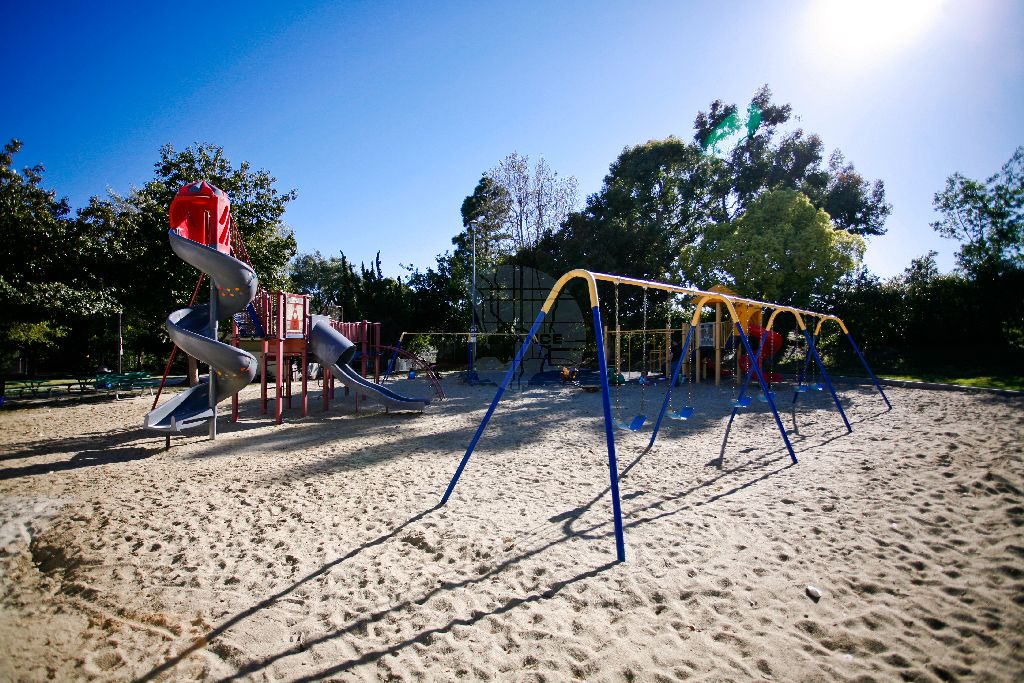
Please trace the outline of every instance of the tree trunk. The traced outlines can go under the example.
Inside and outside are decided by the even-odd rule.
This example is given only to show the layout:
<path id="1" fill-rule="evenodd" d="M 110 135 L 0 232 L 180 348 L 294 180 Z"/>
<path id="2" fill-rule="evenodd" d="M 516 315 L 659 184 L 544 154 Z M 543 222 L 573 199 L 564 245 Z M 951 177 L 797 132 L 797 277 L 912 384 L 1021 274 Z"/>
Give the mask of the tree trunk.
<path id="1" fill-rule="evenodd" d="M 188 386 L 192 387 L 198 385 L 199 381 L 198 368 L 198 362 L 193 356 L 187 356 L 188 366 L 187 376 Z"/>

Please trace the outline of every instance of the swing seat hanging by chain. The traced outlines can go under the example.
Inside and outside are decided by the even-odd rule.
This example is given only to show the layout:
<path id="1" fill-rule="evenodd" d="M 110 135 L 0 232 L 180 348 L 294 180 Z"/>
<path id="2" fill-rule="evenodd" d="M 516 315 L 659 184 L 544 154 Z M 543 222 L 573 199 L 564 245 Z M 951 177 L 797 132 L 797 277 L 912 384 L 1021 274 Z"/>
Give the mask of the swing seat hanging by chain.
<path id="1" fill-rule="evenodd" d="M 635 432 L 642 428 L 648 417 L 644 414 L 635 415 L 629 422 L 619 419 L 619 396 L 620 386 L 627 384 L 617 364 L 614 373 L 609 369 L 608 383 L 615 388 L 614 402 L 616 415 L 612 418 L 613 426 L 617 429 Z M 615 318 L 616 340 L 616 361 L 619 357 L 618 344 L 620 326 L 619 319 L 619 303 L 618 282 L 615 282 Z M 641 412 L 644 408 L 643 397 L 644 385 L 641 381 Z M 646 299 L 645 301 L 645 332 L 646 330 Z"/>
<path id="2" fill-rule="evenodd" d="M 631 421 L 627 423 L 614 417 L 614 424 L 617 429 L 635 432 L 641 429 L 646 422 L 648 416 L 640 414 L 633 417 Z"/>
<path id="3" fill-rule="evenodd" d="M 768 403 L 768 396 L 770 396 L 773 401 L 776 397 L 776 392 L 772 391 L 769 391 L 767 396 L 764 392 L 760 392 L 757 397 L 757 401 L 764 403 Z"/>
<path id="4" fill-rule="evenodd" d="M 801 384 L 795 388 L 795 392 L 798 393 L 804 393 L 808 392 L 810 388 L 807 385 Z"/>
<path id="5" fill-rule="evenodd" d="M 732 407 L 737 408 L 746 408 L 750 406 L 752 401 L 751 396 L 743 396 L 732 400 L 731 403 Z"/>
<path id="6" fill-rule="evenodd" d="M 675 420 L 687 420 L 692 417 L 695 411 L 694 407 L 690 406 L 685 406 L 668 414 L 669 418 Z"/>

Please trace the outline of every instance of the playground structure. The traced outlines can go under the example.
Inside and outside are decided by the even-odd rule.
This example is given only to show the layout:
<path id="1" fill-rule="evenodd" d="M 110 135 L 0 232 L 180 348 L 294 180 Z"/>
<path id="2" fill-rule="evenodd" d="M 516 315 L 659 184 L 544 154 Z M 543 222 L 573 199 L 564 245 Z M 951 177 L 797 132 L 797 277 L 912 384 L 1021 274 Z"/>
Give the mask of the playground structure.
<path id="1" fill-rule="evenodd" d="M 836 316 L 740 297 L 720 291 L 708 291 L 578 269 L 566 273 L 555 283 L 482 419 L 439 504 L 447 503 L 500 400 L 548 312 L 566 284 L 575 279 L 583 279 L 587 284 L 595 338 L 601 340 L 603 331 L 598 290 L 598 281 L 609 282 L 624 285 L 643 288 L 659 290 L 690 297 L 694 304 L 694 310 L 682 349 L 673 367 L 647 449 L 653 448 L 671 400 L 672 390 L 678 379 L 683 360 L 687 355 L 704 307 L 708 305 L 723 306 L 727 312 L 734 330 L 748 358 L 762 359 L 767 344 L 775 344 L 772 327 L 780 313 L 791 313 L 806 341 L 806 359 L 792 398 L 795 405 L 811 362 L 815 363 L 828 390 L 848 432 L 852 432 L 852 428 L 816 348 L 815 342 L 826 322 L 832 321 L 840 327 L 889 409 L 892 405 L 843 321 Z M 614 432 L 620 425 L 613 415 L 607 355 L 604 343 L 597 343 L 597 351 L 612 503 L 616 554 L 618 561 L 626 560 Z M 730 424 L 739 409 L 751 405 L 745 393 L 750 380 L 755 376 L 793 464 L 797 463 L 796 455 L 778 412 L 774 395 L 759 362 L 751 362 L 730 413 Z M 765 310 L 773 311 L 761 332 L 756 353 L 743 323 L 750 327 L 751 311 L 756 309 L 759 315 Z M 804 318 L 813 318 L 819 320 L 812 333 Z"/>
<path id="2" fill-rule="evenodd" d="M 301 415 L 308 414 L 309 357 L 315 358 L 323 367 L 323 404 L 325 412 L 334 393 L 334 379 L 355 393 L 357 411 L 360 399 L 372 396 L 388 410 L 423 410 L 430 398 L 406 398 L 366 378 L 371 366 L 374 380 L 379 379 L 380 324 L 366 321 L 348 323 L 310 314 L 308 296 L 282 292 L 268 292 L 260 286 L 237 225 L 232 220 L 228 195 L 203 180 L 183 186 L 171 203 L 169 240 L 174 253 L 201 272 L 189 305 L 170 314 L 166 325 L 174 345 L 151 410 L 145 417 L 144 428 L 165 432 L 169 447 L 171 434 L 207 423 L 211 440 L 216 438 L 217 404 L 232 397 L 232 421 L 238 420 L 238 392 L 253 380 L 258 370 L 261 376 L 261 414 L 268 413 L 268 365 L 274 363 L 276 423 L 281 424 L 283 398 L 291 405 L 292 363 L 298 360 L 301 385 Z M 176 352 L 179 348 L 211 368 L 205 380 L 157 406 Z M 229 317 L 233 325 L 230 345 L 219 340 L 218 322 Z M 211 278 L 209 303 L 195 305 L 205 277 Z M 350 365 L 357 360 L 360 366 L 359 372 Z M 258 359 L 247 347 L 260 354 Z"/>
<path id="3" fill-rule="evenodd" d="M 507 370 L 524 335 L 516 332 L 436 332 L 402 331 L 395 347 L 384 347 L 392 350 L 382 381 L 386 381 L 393 375 L 406 369 L 411 369 L 416 373 L 420 371 L 415 367 L 405 368 L 401 366 L 411 364 L 410 358 L 416 358 L 406 348 L 410 340 L 417 338 L 428 338 L 435 347 L 437 354 L 434 366 L 458 369 L 460 380 L 468 384 L 490 384 L 496 386 Z M 547 354 L 540 357 L 525 359 L 520 363 L 517 381 L 521 384 L 525 377 L 528 384 L 537 383 L 549 376 L 557 375 L 560 367 L 551 362 Z M 537 335 L 542 345 L 549 347 L 560 339 L 557 333 L 542 333 Z M 407 355 L 404 365 L 398 360 L 403 349 Z M 466 345 L 464 350 L 459 348 L 460 341 Z"/>
<path id="4" fill-rule="evenodd" d="M 606 357 L 613 358 L 616 375 L 629 376 L 633 373 L 662 373 L 665 379 L 672 375 L 673 340 L 677 334 L 684 340 L 692 326 L 684 322 L 678 327 L 673 326 L 670 311 L 664 328 L 626 329 L 604 325 L 603 334 Z M 723 378 L 734 378 L 750 370 L 750 359 L 741 352 L 739 339 L 731 322 L 722 319 L 723 306 L 721 302 L 714 302 L 714 321 L 699 322 L 694 333 L 698 342 L 692 345 L 683 361 L 681 376 L 695 383 L 714 378 L 714 385 L 720 385 Z M 759 346 L 763 334 L 769 335 L 759 357 L 762 368 L 783 348 L 784 342 L 776 331 L 763 329 L 764 308 L 755 304 L 739 302 L 735 304 L 742 326 L 753 346 Z M 707 291 L 737 297 L 736 293 L 720 284 Z M 765 371 L 770 383 L 781 381 L 781 375 L 770 370 Z M 635 362 L 633 352 L 637 345 L 647 349 L 647 354 L 638 354 Z M 733 352 L 728 364 L 724 363 L 727 352 Z M 632 340 L 639 335 L 643 342 L 639 345 Z M 648 348 L 647 339 L 652 339 L 653 343 Z"/>

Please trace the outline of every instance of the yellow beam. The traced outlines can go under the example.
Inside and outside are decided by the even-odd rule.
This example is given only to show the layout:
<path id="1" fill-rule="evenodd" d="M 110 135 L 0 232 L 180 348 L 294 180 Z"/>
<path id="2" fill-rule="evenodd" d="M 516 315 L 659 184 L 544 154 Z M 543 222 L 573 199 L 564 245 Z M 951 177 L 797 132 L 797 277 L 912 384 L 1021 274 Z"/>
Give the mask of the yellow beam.
<path id="1" fill-rule="evenodd" d="M 705 305 L 717 302 L 724 304 L 729 312 L 730 318 L 735 322 L 740 322 L 735 305 L 740 304 L 765 308 L 773 310 L 768 326 L 769 330 L 778 312 L 788 312 L 794 314 L 801 329 L 807 329 L 802 317 L 808 316 L 820 319 L 815 334 L 819 332 L 823 323 L 829 319 L 837 322 L 845 334 L 847 329 L 841 319 L 835 316 L 809 310 L 754 299 L 653 281 L 588 271 L 583 269 L 575 269 L 562 275 L 552 288 L 542 308 L 545 314 L 549 313 L 565 285 L 574 278 L 581 278 L 587 282 L 591 308 L 598 305 L 597 282 L 602 281 L 653 289 L 691 296 L 697 299 L 697 309 L 690 324 L 699 323 L 699 311 Z"/>

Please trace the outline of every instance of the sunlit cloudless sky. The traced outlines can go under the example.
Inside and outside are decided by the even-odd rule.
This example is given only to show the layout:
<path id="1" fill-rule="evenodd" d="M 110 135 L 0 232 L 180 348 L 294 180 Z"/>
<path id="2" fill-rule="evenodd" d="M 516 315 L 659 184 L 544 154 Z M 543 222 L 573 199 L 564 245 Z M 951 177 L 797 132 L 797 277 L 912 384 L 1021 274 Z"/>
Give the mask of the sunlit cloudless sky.
<path id="1" fill-rule="evenodd" d="M 461 228 L 460 205 L 482 174 L 511 151 L 545 159 L 559 174 L 576 176 L 582 195 L 598 192 L 609 165 L 625 147 L 672 135 L 690 140 L 696 113 L 717 98 L 742 105 L 766 82 L 780 103 L 790 103 L 804 130 L 821 134 L 828 152 L 838 147 L 867 179 L 883 179 L 893 209 L 885 236 L 870 239 L 865 262 L 882 277 L 899 273 L 913 258 L 935 248 L 942 269 L 951 269 L 957 245 L 934 234 L 932 197 L 955 170 L 982 180 L 998 170 L 1024 138 L 1024 4 L 1015 0 L 786 0 L 763 2 L 402 3 L 398 2 L 92 3 L 4 3 L 0 17 L 7 30 L 0 50 L 5 66 L 0 135 L 25 142 L 16 165 L 45 164 L 45 184 L 79 208 L 93 195 L 125 192 L 151 178 L 160 145 L 220 144 L 234 163 L 247 160 L 277 177 L 279 189 L 299 191 L 286 216 L 301 250 L 370 261 L 379 249 L 386 274 L 399 274 L 399 263 L 428 267 Z"/>

